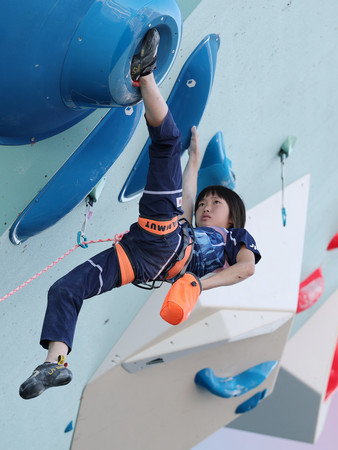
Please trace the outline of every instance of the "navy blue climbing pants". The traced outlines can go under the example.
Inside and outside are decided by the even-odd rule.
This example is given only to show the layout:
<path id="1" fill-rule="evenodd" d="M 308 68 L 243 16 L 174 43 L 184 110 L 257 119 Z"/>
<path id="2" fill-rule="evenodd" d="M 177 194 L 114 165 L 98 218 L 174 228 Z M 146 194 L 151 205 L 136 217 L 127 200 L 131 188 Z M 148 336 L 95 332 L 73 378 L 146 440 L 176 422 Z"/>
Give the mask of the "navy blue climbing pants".
<path id="1" fill-rule="evenodd" d="M 129 259 L 135 275 L 135 282 L 142 282 L 157 279 L 168 264 L 174 260 L 182 245 L 180 226 L 173 232 L 162 235 L 157 235 L 147 231 L 147 219 L 159 221 L 172 219 L 183 213 L 181 209 L 182 187 L 182 175 L 180 162 L 181 148 L 180 134 L 169 111 L 166 118 L 159 127 L 148 126 L 151 143 L 149 147 L 149 167 L 147 181 L 139 206 L 139 214 L 143 221 L 143 228 L 137 223 L 132 224 L 128 233 L 124 235 L 121 241 L 121 245 Z M 115 248 L 111 247 L 98 254 L 75 268 L 52 285 L 48 293 L 48 302 L 40 342 L 44 348 L 48 348 L 49 341 L 65 342 L 71 352 L 77 319 L 84 300 L 108 291 L 121 285 L 121 273 L 118 257 Z"/>

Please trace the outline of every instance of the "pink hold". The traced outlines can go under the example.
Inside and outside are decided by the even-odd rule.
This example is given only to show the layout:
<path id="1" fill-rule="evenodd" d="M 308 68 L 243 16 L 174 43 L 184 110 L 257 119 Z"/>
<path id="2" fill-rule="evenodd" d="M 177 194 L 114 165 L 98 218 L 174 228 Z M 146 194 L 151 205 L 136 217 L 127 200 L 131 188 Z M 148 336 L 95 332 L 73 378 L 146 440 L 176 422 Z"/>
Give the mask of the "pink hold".
<path id="1" fill-rule="evenodd" d="M 321 296 L 324 290 L 324 280 L 321 267 L 318 269 L 302 282 L 301 282 L 299 291 L 297 313 L 304 311 L 312 306 L 316 303 Z"/>
<path id="2" fill-rule="evenodd" d="M 337 390 L 338 386 L 338 341 L 337 343 L 334 355 L 332 364 L 326 393 L 325 400 L 330 397 L 333 393 L 333 392 Z"/>
<path id="3" fill-rule="evenodd" d="M 334 237 L 331 240 L 327 248 L 327 250 L 332 250 L 338 248 L 338 233 L 336 233 Z"/>

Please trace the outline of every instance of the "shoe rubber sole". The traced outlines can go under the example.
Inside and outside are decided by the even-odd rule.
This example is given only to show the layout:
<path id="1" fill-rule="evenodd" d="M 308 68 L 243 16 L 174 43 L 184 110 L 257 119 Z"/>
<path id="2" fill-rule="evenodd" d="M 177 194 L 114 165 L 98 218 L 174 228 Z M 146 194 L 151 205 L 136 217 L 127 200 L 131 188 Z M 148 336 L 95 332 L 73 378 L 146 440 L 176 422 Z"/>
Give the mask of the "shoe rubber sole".
<path id="1" fill-rule="evenodd" d="M 35 369 L 33 373 L 20 387 L 19 394 L 24 399 L 29 399 L 34 398 L 42 394 L 47 388 L 67 385 L 72 379 L 72 372 L 64 366 L 56 363 L 50 364 L 45 363 L 39 366 Z"/>

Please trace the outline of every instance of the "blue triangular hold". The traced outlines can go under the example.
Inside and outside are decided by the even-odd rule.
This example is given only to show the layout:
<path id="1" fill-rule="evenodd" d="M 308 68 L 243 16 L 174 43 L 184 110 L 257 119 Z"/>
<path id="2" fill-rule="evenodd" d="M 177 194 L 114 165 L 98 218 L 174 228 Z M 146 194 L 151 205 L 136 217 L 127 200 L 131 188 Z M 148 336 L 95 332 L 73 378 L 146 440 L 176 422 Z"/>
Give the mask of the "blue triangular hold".
<path id="1" fill-rule="evenodd" d="M 212 185 L 221 185 L 233 190 L 236 184 L 235 175 L 232 169 L 232 163 L 226 156 L 224 141 L 222 132 L 218 131 L 210 141 L 206 149 L 198 175 L 198 192 L 200 192 L 206 187 Z"/>
<path id="2" fill-rule="evenodd" d="M 66 433 L 72 431 L 73 429 L 73 421 L 72 421 L 66 426 L 68 427 L 66 427 L 64 432 Z"/>

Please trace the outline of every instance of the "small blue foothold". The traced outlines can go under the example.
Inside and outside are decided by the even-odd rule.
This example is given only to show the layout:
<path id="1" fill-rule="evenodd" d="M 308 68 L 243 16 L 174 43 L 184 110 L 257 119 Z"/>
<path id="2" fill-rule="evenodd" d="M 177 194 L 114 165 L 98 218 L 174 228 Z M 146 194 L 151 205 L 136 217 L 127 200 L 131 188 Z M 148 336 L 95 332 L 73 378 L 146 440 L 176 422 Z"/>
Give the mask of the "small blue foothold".
<path id="1" fill-rule="evenodd" d="M 73 429 L 73 421 L 72 421 L 66 426 L 68 427 L 66 427 L 64 432 L 66 433 L 72 431 Z"/>
<path id="2" fill-rule="evenodd" d="M 236 414 L 242 414 L 250 411 L 253 409 L 266 397 L 267 393 L 267 389 L 257 393 L 253 396 L 238 406 L 235 411 Z"/>

